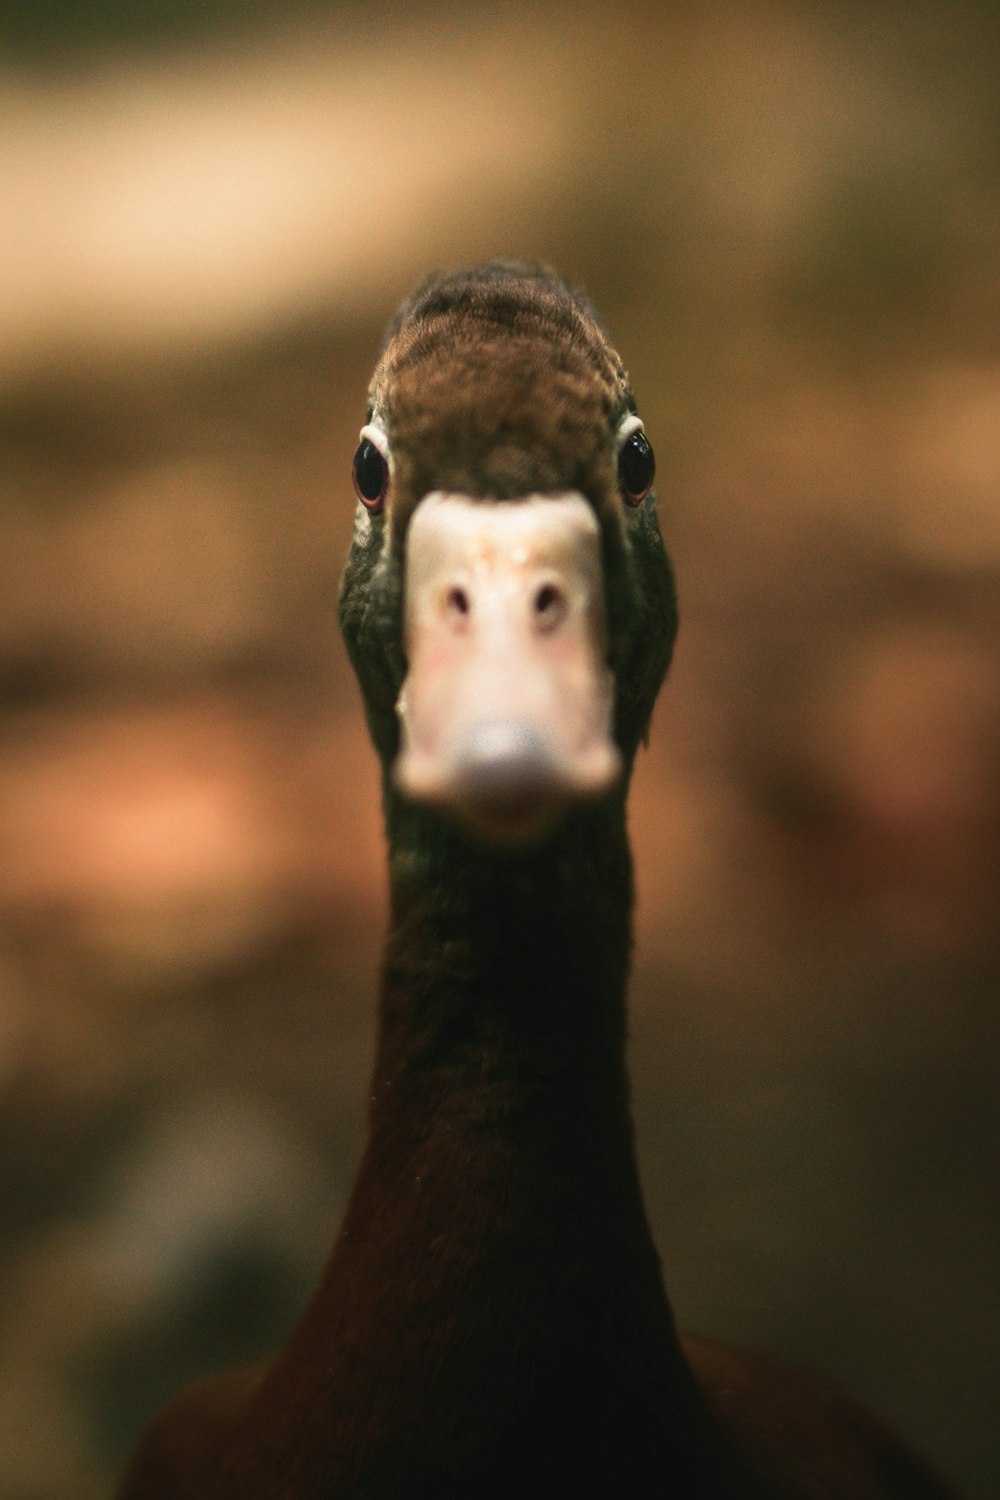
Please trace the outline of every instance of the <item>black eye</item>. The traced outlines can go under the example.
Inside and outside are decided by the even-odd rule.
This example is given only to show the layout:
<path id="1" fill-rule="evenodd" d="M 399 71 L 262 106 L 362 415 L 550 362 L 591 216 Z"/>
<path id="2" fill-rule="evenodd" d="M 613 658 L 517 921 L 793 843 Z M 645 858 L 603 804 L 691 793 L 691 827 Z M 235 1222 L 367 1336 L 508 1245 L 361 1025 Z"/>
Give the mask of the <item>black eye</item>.
<path id="1" fill-rule="evenodd" d="M 643 432 L 635 430 L 625 440 L 619 453 L 618 466 L 619 480 L 625 502 L 633 506 L 638 505 L 649 491 L 655 475 L 655 458 L 651 447 Z"/>
<path id="2" fill-rule="evenodd" d="M 352 474 L 355 491 L 362 504 L 370 511 L 376 512 L 382 508 L 388 483 L 388 467 L 385 457 L 371 441 L 363 438 L 354 456 Z"/>

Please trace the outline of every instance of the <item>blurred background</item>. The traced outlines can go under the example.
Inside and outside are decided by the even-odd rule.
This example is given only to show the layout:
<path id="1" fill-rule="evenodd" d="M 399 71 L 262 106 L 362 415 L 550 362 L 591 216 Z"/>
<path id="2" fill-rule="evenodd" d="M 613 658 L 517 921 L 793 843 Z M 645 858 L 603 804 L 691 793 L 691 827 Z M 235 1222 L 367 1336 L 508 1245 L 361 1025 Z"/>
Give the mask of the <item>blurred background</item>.
<path id="1" fill-rule="evenodd" d="M 233 3 L 229 0 L 1 0 L 0 37 L 0 1500 L 99 1500 L 149 1415 L 186 1379 L 281 1341 L 333 1241 L 361 1138 L 385 891 L 374 763 L 335 622 L 335 593 L 352 521 L 351 458 L 382 325 L 427 270 L 495 254 L 547 259 L 590 290 L 627 361 L 658 456 L 663 525 L 679 569 L 683 630 L 632 805 L 640 897 L 632 1025 L 636 1112 L 649 1204 L 680 1323 L 696 1331 L 771 1348 L 833 1378 L 879 1409 L 979 1500 L 1000 1495 L 997 1073 L 1000 873 L 1000 20 L 990 4 L 508 4 Z"/>

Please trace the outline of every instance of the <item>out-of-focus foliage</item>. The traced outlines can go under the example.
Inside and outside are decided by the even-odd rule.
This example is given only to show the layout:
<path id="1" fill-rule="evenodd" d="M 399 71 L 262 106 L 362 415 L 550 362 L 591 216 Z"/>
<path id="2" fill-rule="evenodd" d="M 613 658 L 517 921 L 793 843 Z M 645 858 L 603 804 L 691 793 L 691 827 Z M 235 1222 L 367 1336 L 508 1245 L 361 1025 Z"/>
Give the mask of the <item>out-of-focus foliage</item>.
<path id="1" fill-rule="evenodd" d="M 254 25 L 283 13 L 285 17 L 308 8 L 306 4 L 280 7 L 265 0 L 248 6 L 235 0 L 121 0 L 50 0 L 46 5 L 34 5 L 25 0 L 0 0 L 0 42 L 8 53 L 39 66 L 66 61 L 79 62 L 81 55 L 96 55 L 110 47 L 152 48 L 195 41 L 234 30 L 243 32 Z"/>

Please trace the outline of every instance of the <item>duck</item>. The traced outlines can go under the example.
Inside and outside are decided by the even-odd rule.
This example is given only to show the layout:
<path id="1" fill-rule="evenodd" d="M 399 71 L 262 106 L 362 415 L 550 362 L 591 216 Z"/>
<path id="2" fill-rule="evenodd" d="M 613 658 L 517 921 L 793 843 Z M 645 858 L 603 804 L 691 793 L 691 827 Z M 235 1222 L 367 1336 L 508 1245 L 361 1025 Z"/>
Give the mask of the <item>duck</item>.
<path id="1" fill-rule="evenodd" d="M 367 1141 L 334 1248 L 313 1295 L 282 1349 L 264 1363 L 207 1379 L 176 1398 L 141 1441 L 118 1491 L 119 1500 L 472 1500 L 657 1496 L 680 1500 L 946 1500 L 951 1490 L 883 1424 L 849 1398 L 772 1359 L 678 1333 L 639 1185 L 626 1060 L 626 998 L 632 939 L 633 874 L 625 815 L 629 779 L 672 655 L 678 620 L 674 572 L 658 526 L 654 452 L 619 354 L 588 299 L 545 266 L 496 260 L 428 278 L 407 299 L 386 330 L 353 463 L 354 533 L 340 592 L 340 620 L 381 768 L 390 893 Z"/>

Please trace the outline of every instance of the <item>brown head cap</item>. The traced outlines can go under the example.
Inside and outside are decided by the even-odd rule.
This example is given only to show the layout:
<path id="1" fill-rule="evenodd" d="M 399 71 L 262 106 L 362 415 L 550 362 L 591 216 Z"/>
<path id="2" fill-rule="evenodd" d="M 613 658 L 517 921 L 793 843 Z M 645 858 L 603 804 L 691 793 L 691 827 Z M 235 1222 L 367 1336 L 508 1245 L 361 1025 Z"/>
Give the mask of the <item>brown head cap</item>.
<path id="1" fill-rule="evenodd" d="M 370 414 L 387 432 L 393 456 L 393 508 L 397 525 L 404 525 L 417 502 L 432 489 L 498 499 L 578 489 L 603 513 L 614 495 L 613 440 L 620 417 L 632 404 L 625 371 L 588 303 L 545 268 L 494 263 L 425 282 L 405 303 L 390 328 L 370 389 Z"/>

